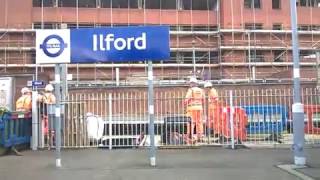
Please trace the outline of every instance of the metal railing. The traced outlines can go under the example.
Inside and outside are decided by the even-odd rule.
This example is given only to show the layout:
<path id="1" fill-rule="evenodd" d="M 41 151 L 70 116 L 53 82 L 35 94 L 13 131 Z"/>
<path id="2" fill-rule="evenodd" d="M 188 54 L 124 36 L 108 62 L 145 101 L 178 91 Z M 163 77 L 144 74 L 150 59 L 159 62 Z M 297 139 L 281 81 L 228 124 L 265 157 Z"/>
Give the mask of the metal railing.
<path id="1" fill-rule="evenodd" d="M 291 112 L 292 98 L 292 89 L 263 89 L 255 90 L 247 89 L 245 90 L 219 90 L 219 100 L 213 105 L 209 105 L 207 98 L 204 102 L 201 121 L 202 130 L 201 137 L 195 136 L 199 133 L 197 128 L 191 129 L 196 123 L 192 118 L 186 115 L 186 108 L 183 103 L 186 92 L 181 90 L 173 91 L 165 91 L 157 90 L 154 97 L 155 129 L 155 146 L 174 146 L 225 145 L 236 146 L 234 145 L 259 146 L 267 145 L 278 146 L 292 144 L 292 116 Z M 126 147 L 148 146 L 150 139 L 148 131 L 149 123 L 147 113 L 147 92 L 134 90 L 127 92 L 72 93 L 71 92 L 63 103 L 65 107 L 62 125 L 62 145 L 66 148 L 97 147 L 105 147 L 109 148 Z M 320 107 L 319 90 L 308 88 L 302 91 L 303 101 L 305 108 L 305 122 L 306 144 L 315 145 L 320 144 Z M 49 126 L 43 142 L 45 147 L 53 146 L 54 132 Z"/>

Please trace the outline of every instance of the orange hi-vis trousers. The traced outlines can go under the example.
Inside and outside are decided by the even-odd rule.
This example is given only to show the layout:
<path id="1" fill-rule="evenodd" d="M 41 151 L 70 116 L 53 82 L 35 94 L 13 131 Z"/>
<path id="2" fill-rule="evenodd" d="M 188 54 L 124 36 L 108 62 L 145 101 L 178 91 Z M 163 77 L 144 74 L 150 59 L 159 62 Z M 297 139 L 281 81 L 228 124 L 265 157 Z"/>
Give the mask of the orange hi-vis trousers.
<path id="1" fill-rule="evenodd" d="M 207 124 L 208 128 L 213 129 L 217 134 L 221 128 L 222 120 L 221 118 L 222 114 L 222 110 L 221 106 L 217 103 L 212 103 L 214 104 L 210 104 L 208 110 L 208 120 Z"/>
<path id="2" fill-rule="evenodd" d="M 187 112 L 187 116 L 191 117 L 191 128 L 189 124 L 187 127 L 187 132 L 193 135 L 194 130 L 196 127 L 196 130 L 197 138 L 201 138 L 204 134 L 203 124 L 202 119 L 202 110 L 188 110 Z"/>

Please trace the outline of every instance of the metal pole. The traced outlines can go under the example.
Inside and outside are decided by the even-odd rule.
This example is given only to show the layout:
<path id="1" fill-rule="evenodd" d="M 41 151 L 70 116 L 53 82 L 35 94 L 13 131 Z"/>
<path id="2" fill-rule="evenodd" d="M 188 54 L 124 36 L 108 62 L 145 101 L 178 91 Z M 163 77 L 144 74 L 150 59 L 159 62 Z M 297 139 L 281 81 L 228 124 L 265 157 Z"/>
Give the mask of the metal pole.
<path id="1" fill-rule="evenodd" d="M 111 151 L 112 147 L 112 125 L 113 127 L 112 122 L 112 95 L 110 92 L 108 98 L 109 114 L 109 148 Z"/>
<path id="2" fill-rule="evenodd" d="M 38 118 L 37 103 L 37 99 L 38 95 L 37 91 L 33 90 L 32 93 L 32 142 L 31 146 L 32 150 L 37 150 L 38 144 L 38 132 L 39 123 Z M 42 132 L 42 129 L 41 130 Z"/>
<path id="3" fill-rule="evenodd" d="M 251 68 L 252 70 L 252 80 L 255 81 L 256 79 L 256 66 L 253 65 Z"/>
<path id="4" fill-rule="evenodd" d="M 44 4 L 43 0 L 41 2 L 41 29 L 44 29 L 44 7 L 43 2 Z"/>
<path id="5" fill-rule="evenodd" d="M 252 77 L 251 72 L 251 42 L 249 41 L 251 41 L 250 37 L 250 33 L 248 33 L 248 55 L 249 69 L 249 78 L 251 81 L 251 75 Z"/>
<path id="6" fill-rule="evenodd" d="M 195 78 L 196 76 L 196 67 L 195 52 L 195 47 L 194 46 L 195 42 L 193 39 L 192 43 L 193 51 L 192 50 L 193 56 L 192 54 L 193 58 L 192 56 L 193 68 L 193 74 Z"/>
<path id="7" fill-rule="evenodd" d="M 61 114 L 59 123 L 60 123 L 59 134 L 64 130 L 65 114 L 66 102 L 65 104 L 67 93 L 68 95 L 68 82 L 67 78 L 68 70 L 67 64 L 61 64 L 60 67 L 60 72 L 61 76 L 60 78 L 61 82 L 60 87 L 61 87 L 60 94 L 61 95 L 60 100 L 61 100 L 60 103 Z M 58 137 L 62 139 L 61 134 Z M 61 140 L 60 141 L 61 143 Z"/>
<path id="8" fill-rule="evenodd" d="M 319 66 L 320 62 L 320 51 L 316 52 L 316 59 L 317 57 L 316 62 L 317 68 L 316 66 L 317 70 L 317 87 L 319 90 L 320 86 L 320 78 L 319 80 L 320 76 Z"/>
<path id="9" fill-rule="evenodd" d="M 142 9 L 143 7 L 142 0 L 138 0 L 138 9 Z"/>
<path id="10" fill-rule="evenodd" d="M 77 30 L 79 27 L 79 2 L 80 1 L 76 0 L 76 22 L 77 20 L 76 25 Z"/>
<path id="11" fill-rule="evenodd" d="M 299 45 L 297 27 L 297 15 L 296 0 L 290 0 L 291 14 L 292 39 L 292 50 L 294 66 L 293 65 L 294 93 L 293 102 L 294 102 L 292 106 L 293 118 L 293 142 L 294 140 L 292 147 L 294 154 L 294 161 L 295 165 L 302 166 L 306 165 L 306 159 L 304 151 L 304 113 L 303 104 L 301 103 L 300 80 L 300 76 L 299 53 Z"/>
<path id="12" fill-rule="evenodd" d="M 153 90 L 153 72 L 152 61 L 148 61 L 148 107 L 149 121 L 149 125 L 150 143 L 150 165 L 152 166 L 156 166 L 156 155 L 155 157 L 156 152 L 155 145 L 154 126 L 154 109 Z"/>
<path id="13" fill-rule="evenodd" d="M 55 117 L 55 121 L 56 127 L 55 131 L 56 141 L 55 148 L 56 146 L 56 167 L 61 167 L 61 151 L 60 153 L 61 145 L 61 127 L 60 129 L 61 121 L 61 111 L 60 102 L 61 98 L 60 91 L 60 64 L 56 64 L 55 67 L 55 92 L 56 100 Z"/>
<path id="14" fill-rule="evenodd" d="M 66 96 L 68 92 L 68 86 L 67 75 L 68 73 L 67 64 L 62 64 L 61 67 L 61 86 L 62 92 L 61 90 L 62 95 L 61 99 L 64 100 L 65 100 Z"/>
<path id="15" fill-rule="evenodd" d="M 120 84 L 120 79 L 119 68 L 116 68 L 116 86 L 119 86 Z"/>
<path id="16" fill-rule="evenodd" d="M 230 122 L 231 140 L 231 145 L 232 149 L 235 149 L 234 133 L 234 121 L 233 116 L 234 112 L 233 101 L 233 97 L 232 90 L 229 91 L 230 100 L 229 98 L 230 108 L 230 114 L 229 118 Z"/>

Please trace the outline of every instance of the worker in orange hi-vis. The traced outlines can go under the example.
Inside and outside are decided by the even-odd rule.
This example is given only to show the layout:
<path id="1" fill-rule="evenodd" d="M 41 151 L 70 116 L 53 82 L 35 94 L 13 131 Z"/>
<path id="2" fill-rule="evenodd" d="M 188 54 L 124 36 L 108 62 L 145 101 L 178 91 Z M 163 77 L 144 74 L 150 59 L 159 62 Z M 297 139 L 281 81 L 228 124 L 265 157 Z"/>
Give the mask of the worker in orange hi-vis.
<path id="1" fill-rule="evenodd" d="M 32 109 L 32 92 L 29 88 L 25 87 L 24 86 L 21 90 L 21 92 L 22 96 L 18 98 L 18 100 L 16 102 L 16 111 L 25 112 L 30 112 Z M 15 153 L 16 155 L 21 156 L 23 155 L 14 147 L 16 146 L 12 146 L 11 149 L 11 151 Z"/>
<path id="2" fill-rule="evenodd" d="M 47 84 L 49 85 L 46 85 L 44 94 L 42 96 L 42 101 L 46 104 L 55 104 L 56 102 L 56 98 L 54 94 L 53 93 L 54 88 L 52 84 Z"/>
<path id="3" fill-rule="evenodd" d="M 25 87 L 21 89 L 21 93 L 22 95 L 16 102 L 16 111 L 22 111 L 24 112 L 31 111 L 32 107 L 32 92 L 29 88 Z"/>
<path id="4" fill-rule="evenodd" d="M 54 105 L 56 102 L 56 98 L 54 94 L 53 93 L 54 88 L 53 85 L 49 84 L 45 86 L 45 92 L 43 92 L 38 98 L 39 103 L 40 101 L 40 114 L 42 115 L 43 125 L 43 132 L 47 139 L 48 143 L 49 143 L 53 142 L 54 132 L 54 122 L 53 111 Z M 50 148 L 50 143 L 48 147 Z"/>
<path id="5" fill-rule="evenodd" d="M 189 83 L 190 81 L 190 88 L 189 88 L 185 97 L 184 103 L 186 107 L 186 115 L 190 117 L 191 117 L 191 130 L 189 125 L 187 131 L 192 135 L 192 139 L 193 137 L 194 128 L 196 128 L 197 139 L 198 141 L 204 136 L 203 121 L 203 106 L 205 98 L 205 96 L 204 91 L 200 88 L 198 86 L 198 82 L 196 78 L 192 77 L 191 77 Z"/>
<path id="6" fill-rule="evenodd" d="M 207 111 L 208 118 L 207 125 L 209 129 L 213 129 L 214 133 L 219 133 L 220 125 L 221 125 L 220 118 L 220 109 L 219 104 L 218 93 L 217 91 L 213 86 L 211 82 L 207 81 L 204 85 L 205 90 L 207 99 L 208 106 L 207 109 L 208 113 Z"/>

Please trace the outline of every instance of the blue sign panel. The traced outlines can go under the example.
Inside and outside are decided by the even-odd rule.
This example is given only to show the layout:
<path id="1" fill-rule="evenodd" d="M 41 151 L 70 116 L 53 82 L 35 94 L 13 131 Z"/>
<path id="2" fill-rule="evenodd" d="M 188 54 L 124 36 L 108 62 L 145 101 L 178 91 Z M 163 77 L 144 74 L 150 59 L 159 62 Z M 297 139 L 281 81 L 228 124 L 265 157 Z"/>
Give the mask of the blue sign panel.
<path id="1" fill-rule="evenodd" d="M 44 82 L 42 81 L 32 81 L 32 86 L 35 87 L 40 87 L 44 86 Z"/>
<path id="2" fill-rule="evenodd" d="M 169 27 L 165 26 L 145 26 L 137 27 L 128 27 L 106 28 L 79 29 L 71 30 L 71 63 L 85 63 L 108 62 L 125 62 L 130 61 L 153 60 L 167 60 L 170 58 L 169 35 Z"/>
<path id="3" fill-rule="evenodd" d="M 151 60 L 153 61 L 162 60 L 169 60 L 170 56 L 169 35 L 169 26 L 136 26 L 134 27 L 99 28 L 70 29 L 50 30 L 36 30 L 36 64 L 42 64 L 47 63 L 51 64 L 60 63 L 82 63 L 125 62 Z"/>

